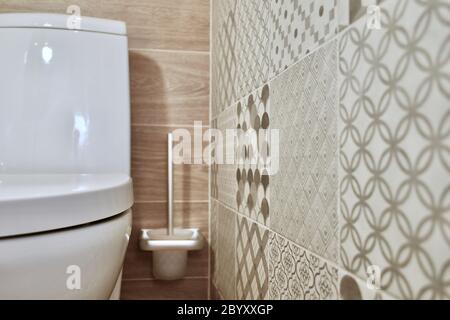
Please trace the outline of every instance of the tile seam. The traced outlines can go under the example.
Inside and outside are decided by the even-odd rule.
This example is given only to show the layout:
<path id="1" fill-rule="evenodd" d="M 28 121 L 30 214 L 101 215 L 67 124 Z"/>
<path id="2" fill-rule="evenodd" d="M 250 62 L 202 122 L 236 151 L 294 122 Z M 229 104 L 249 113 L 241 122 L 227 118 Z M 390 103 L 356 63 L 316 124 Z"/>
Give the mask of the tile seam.
<path id="1" fill-rule="evenodd" d="M 128 51 L 138 52 L 139 51 L 147 52 L 164 53 L 177 53 L 181 54 L 200 55 L 210 55 L 210 51 L 192 50 L 187 50 L 167 49 L 145 48 L 135 48 L 131 47 L 127 49 L 129 50 Z"/>
<path id="2" fill-rule="evenodd" d="M 199 200 L 185 201 L 177 200 L 179 201 L 174 201 L 174 204 L 201 204 L 205 205 L 209 203 L 208 202 L 207 200 Z M 151 201 L 136 201 L 132 204 L 134 205 L 153 204 L 166 204 L 167 202 L 167 200 L 157 200 Z"/>
<path id="3" fill-rule="evenodd" d="M 131 127 L 139 127 L 158 128 L 172 128 L 170 127 L 179 128 L 195 128 L 195 126 L 191 124 L 147 124 L 131 123 Z M 205 128 L 210 128 L 210 125 L 203 125 L 200 127 Z"/>
<path id="4" fill-rule="evenodd" d="M 148 281 L 162 281 L 154 278 L 123 278 L 122 281 L 125 282 L 138 282 L 143 281 L 141 282 Z M 185 277 L 179 280 L 199 280 L 208 279 L 208 277 L 206 276 L 188 276 L 190 277 Z"/>
<path id="5" fill-rule="evenodd" d="M 212 100 L 211 96 L 212 88 L 212 45 L 213 7 L 213 0 L 209 0 L 209 63 L 209 79 L 208 112 L 208 118 L 209 122 L 208 125 L 211 129 L 212 123 L 211 119 L 212 109 Z M 207 294 L 208 300 L 211 300 L 211 262 L 211 237 L 212 239 L 211 221 L 211 165 L 209 165 L 208 168 L 208 290 Z M 209 153 L 208 159 L 210 164 L 212 163 L 211 153 Z"/>

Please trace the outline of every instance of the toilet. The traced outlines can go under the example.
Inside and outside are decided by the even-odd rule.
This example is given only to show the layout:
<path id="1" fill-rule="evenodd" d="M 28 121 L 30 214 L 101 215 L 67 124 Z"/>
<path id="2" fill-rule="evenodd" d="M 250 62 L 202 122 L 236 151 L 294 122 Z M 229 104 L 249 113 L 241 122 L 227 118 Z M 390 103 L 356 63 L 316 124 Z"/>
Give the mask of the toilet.
<path id="1" fill-rule="evenodd" d="M 119 299 L 122 267 L 130 236 L 133 199 L 132 181 L 130 177 L 130 111 L 127 29 L 123 22 L 83 17 L 74 25 L 72 16 L 52 14 L 0 14 L 0 295 L 0 299 Z"/>

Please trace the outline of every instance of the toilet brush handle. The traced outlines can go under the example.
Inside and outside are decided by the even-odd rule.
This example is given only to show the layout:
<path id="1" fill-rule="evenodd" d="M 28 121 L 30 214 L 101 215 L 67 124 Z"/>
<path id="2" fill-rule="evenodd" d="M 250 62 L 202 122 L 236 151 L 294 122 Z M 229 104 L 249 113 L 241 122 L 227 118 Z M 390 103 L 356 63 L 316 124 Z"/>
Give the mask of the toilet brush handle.
<path id="1" fill-rule="evenodd" d="M 167 232 L 169 236 L 173 235 L 173 137 L 172 133 L 169 133 L 168 136 L 168 228 Z"/>

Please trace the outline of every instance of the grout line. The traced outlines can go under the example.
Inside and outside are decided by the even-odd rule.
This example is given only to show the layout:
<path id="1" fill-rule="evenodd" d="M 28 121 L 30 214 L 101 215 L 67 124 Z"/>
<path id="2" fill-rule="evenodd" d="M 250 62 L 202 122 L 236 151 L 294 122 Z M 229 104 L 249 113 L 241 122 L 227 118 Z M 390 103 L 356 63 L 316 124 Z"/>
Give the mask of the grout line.
<path id="1" fill-rule="evenodd" d="M 142 48 L 128 48 L 128 51 L 143 51 L 147 52 L 164 53 L 174 53 L 200 55 L 210 55 L 210 51 L 206 51 L 186 50 L 166 49 L 162 49 Z"/>
<path id="2" fill-rule="evenodd" d="M 205 204 L 209 203 L 209 200 L 174 200 L 174 203 L 177 204 L 189 203 L 198 204 Z M 156 200 L 152 201 L 135 201 L 134 204 L 163 204 L 169 202 L 166 200 Z"/>
<path id="3" fill-rule="evenodd" d="M 127 282 L 127 281 L 129 282 L 148 281 L 160 281 L 160 280 L 153 278 L 131 278 L 127 279 L 122 279 L 122 281 Z M 203 276 L 188 276 L 181 279 L 179 280 L 199 280 L 208 279 L 207 277 Z"/>
<path id="4" fill-rule="evenodd" d="M 340 90 L 341 85 L 340 80 L 340 40 L 336 40 L 336 67 L 337 71 L 336 78 L 337 83 L 336 84 L 337 88 L 336 89 L 336 118 L 337 156 L 336 155 L 337 163 L 337 206 L 336 210 L 338 227 L 337 240 L 338 238 L 338 246 L 337 250 L 339 265 L 341 264 L 341 232 L 341 225 L 342 221 L 341 212 L 340 207 L 341 209 L 341 161 L 340 157 L 341 153 L 340 124 L 341 117 L 340 110 L 341 97 Z M 339 295 L 341 295 L 341 290 L 339 286 Z M 344 270 L 344 267 L 337 269 L 340 270 Z M 338 277 L 340 272 L 342 271 L 338 271 Z M 348 9 L 350 10 L 350 6 Z"/>
<path id="5" fill-rule="evenodd" d="M 147 124 L 131 123 L 131 126 L 134 127 L 140 127 L 159 128 L 196 128 L 195 125 L 189 124 Z M 209 124 L 205 125 L 204 126 L 202 122 L 202 128 L 210 128 L 210 126 Z"/>
<path id="6" fill-rule="evenodd" d="M 208 165 L 208 289 L 207 296 L 208 300 L 211 300 L 211 263 L 211 239 L 212 235 L 211 222 L 211 165 Z M 212 101 L 212 64 L 212 29 L 213 23 L 212 19 L 213 15 L 213 1 L 209 0 L 209 89 L 209 93 L 208 100 L 209 98 L 208 111 L 209 127 L 211 127 Z M 209 153 L 208 158 L 210 164 L 212 163 L 211 158 L 211 153 Z"/>

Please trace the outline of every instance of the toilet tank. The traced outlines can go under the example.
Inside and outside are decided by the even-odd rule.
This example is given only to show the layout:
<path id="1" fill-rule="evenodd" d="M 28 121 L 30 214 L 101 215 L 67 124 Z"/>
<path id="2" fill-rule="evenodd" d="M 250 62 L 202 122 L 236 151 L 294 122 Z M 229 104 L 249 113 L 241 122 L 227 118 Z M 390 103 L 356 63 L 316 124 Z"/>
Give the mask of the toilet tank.
<path id="1" fill-rule="evenodd" d="M 74 31 L 67 15 L 41 14 L 0 14 L 0 174 L 61 173 L 130 173 L 130 109 L 128 57 L 126 27 L 123 22 L 83 17 L 79 26 Z"/>

